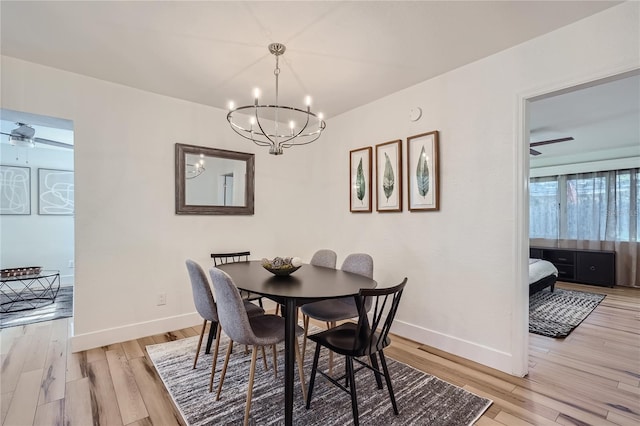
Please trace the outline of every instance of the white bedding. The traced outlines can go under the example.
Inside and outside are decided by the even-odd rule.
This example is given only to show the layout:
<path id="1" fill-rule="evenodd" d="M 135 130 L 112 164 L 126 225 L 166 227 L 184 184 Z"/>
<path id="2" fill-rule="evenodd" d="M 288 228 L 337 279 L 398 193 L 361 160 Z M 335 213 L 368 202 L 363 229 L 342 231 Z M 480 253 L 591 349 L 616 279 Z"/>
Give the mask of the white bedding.
<path id="1" fill-rule="evenodd" d="M 540 259 L 535 259 L 529 258 L 529 284 L 536 282 L 543 278 L 553 274 L 553 275 L 558 276 L 558 271 L 556 267 L 551 263 L 547 261 Z"/>

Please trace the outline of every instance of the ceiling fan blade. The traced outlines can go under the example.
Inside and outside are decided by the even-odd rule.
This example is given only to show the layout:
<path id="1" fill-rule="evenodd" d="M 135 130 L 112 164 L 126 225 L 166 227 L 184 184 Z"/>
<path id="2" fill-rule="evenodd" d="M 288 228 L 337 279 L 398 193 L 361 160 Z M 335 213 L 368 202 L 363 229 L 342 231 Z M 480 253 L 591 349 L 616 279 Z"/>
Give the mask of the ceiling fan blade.
<path id="1" fill-rule="evenodd" d="M 52 140 L 41 138 L 34 138 L 33 140 L 38 143 L 46 144 L 47 145 L 59 147 L 61 148 L 74 149 L 74 145 Z"/>
<path id="2" fill-rule="evenodd" d="M 536 150 L 530 148 L 530 155 L 535 155 L 533 156 L 541 155 L 542 153 Z"/>
<path id="3" fill-rule="evenodd" d="M 0 132 L 0 134 L 10 136 L 12 135 L 10 133 Z"/>
<path id="4" fill-rule="evenodd" d="M 562 142 L 574 140 L 574 138 L 572 137 L 566 137 L 564 138 L 554 139 L 535 142 L 530 143 L 530 147 L 540 146 L 545 145 Z"/>

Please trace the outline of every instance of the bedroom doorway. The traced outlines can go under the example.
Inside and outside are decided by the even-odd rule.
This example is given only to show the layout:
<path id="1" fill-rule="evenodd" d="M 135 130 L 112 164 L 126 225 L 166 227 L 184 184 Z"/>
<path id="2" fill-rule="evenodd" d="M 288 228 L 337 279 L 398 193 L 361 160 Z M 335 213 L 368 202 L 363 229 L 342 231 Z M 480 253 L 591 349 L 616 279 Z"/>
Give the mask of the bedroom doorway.
<path id="1" fill-rule="evenodd" d="M 5 269 L 15 269 L 29 267 L 40 267 L 45 282 L 44 275 L 59 274 L 49 290 L 39 289 L 47 296 L 56 295 L 53 303 L 37 303 L 38 308 L 19 310 L 23 306 L 17 305 L 2 310 L 16 311 L 1 313 L 1 329 L 73 316 L 73 296 L 75 280 L 74 207 L 75 203 L 74 188 L 74 133 L 73 122 L 69 120 L 0 108 L 0 154 L 2 166 L 0 208 L 0 226 L 2 230 L 0 237 L 0 268 Z"/>
<path id="2" fill-rule="evenodd" d="M 640 148 L 640 99 L 640 70 L 636 69 L 524 99 L 524 158 L 527 187 L 524 200 L 528 239 L 531 246 L 562 247 L 571 237 L 571 227 L 576 228 L 576 224 L 567 222 L 567 200 L 578 195 L 560 184 L 570 176 L 584 176 L 590 174 L 637 168 Z M 528 338 L 524 351 L 528 359 Z M 525 311 L 528 317 L 528 305 Z"/>

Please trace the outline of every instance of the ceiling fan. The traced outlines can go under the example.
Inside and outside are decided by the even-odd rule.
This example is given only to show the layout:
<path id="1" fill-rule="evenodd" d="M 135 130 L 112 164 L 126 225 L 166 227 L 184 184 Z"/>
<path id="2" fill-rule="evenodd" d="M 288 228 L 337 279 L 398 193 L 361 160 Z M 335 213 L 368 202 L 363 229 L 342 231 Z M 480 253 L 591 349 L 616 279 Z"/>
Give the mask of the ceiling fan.
<path id="1" fill-rule="evenodd" d="M 35 137 L 35 129 L 26 123 L 16 122 L 17 128 L 13 129 L 10 133 L 0 132 L 0 134 L 9 136 L 9 143 L 16 146 L 35 147 L 35 143 L 39 143 L 47 145 L 70 149 L 75 147 L 71 144 L 43 138 Z"/>
<path id="2" fill-rule="evenodd" d="M 563 142 L 574 140 L 574 138 L 572 137 L 564 137 L 566 138 L 562 138 L 546 140 L 535 142 L 531 142 L 530 145 L 530 155 L 537 156 L 537 155 L 541 155 L 543 153 L 531 148 L 533 147 Z"/>

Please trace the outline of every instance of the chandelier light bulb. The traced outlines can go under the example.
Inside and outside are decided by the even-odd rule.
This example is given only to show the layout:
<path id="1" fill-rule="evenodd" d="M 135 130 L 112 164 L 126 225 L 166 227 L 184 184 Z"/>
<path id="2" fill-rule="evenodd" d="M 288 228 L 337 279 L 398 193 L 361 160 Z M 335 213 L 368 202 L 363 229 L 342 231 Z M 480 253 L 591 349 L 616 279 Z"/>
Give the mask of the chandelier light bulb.
<path id="1" fill-rule="evenodd" d="M 317 115 L 319 120 L 321 121 L 325 118 L 324 117 L 323 113 L 318 113 L 318 115 Z"/>
<path id="2" fill-rule="evenodd" d="M 251 116 L 253 117 L 250 117 L 249 121 L 251 126 L 252 126 L 256 124 L 256 121 L 255 117 Z"/>
<path id="3" fill-rule="evenodd" d="M 311 98 L 310 96 L 306 96 L 305 99 L 305 105 L 308 107 L 312 106 L 311 105 Z"/>
<path id="4" fill-rule="evenodd" d="M 261 94 L 261 92 L 259 88 L 254 88 L 253 93 L 254 99 L 257 101 L 259 98 Z"/>
<path id="5" fill-rule="evenodd" d="M 228 104 L 228 108 L 231 112 L 232 111 L 235 109 L 235 105 L 233 101 L 230 101 Z"/>

